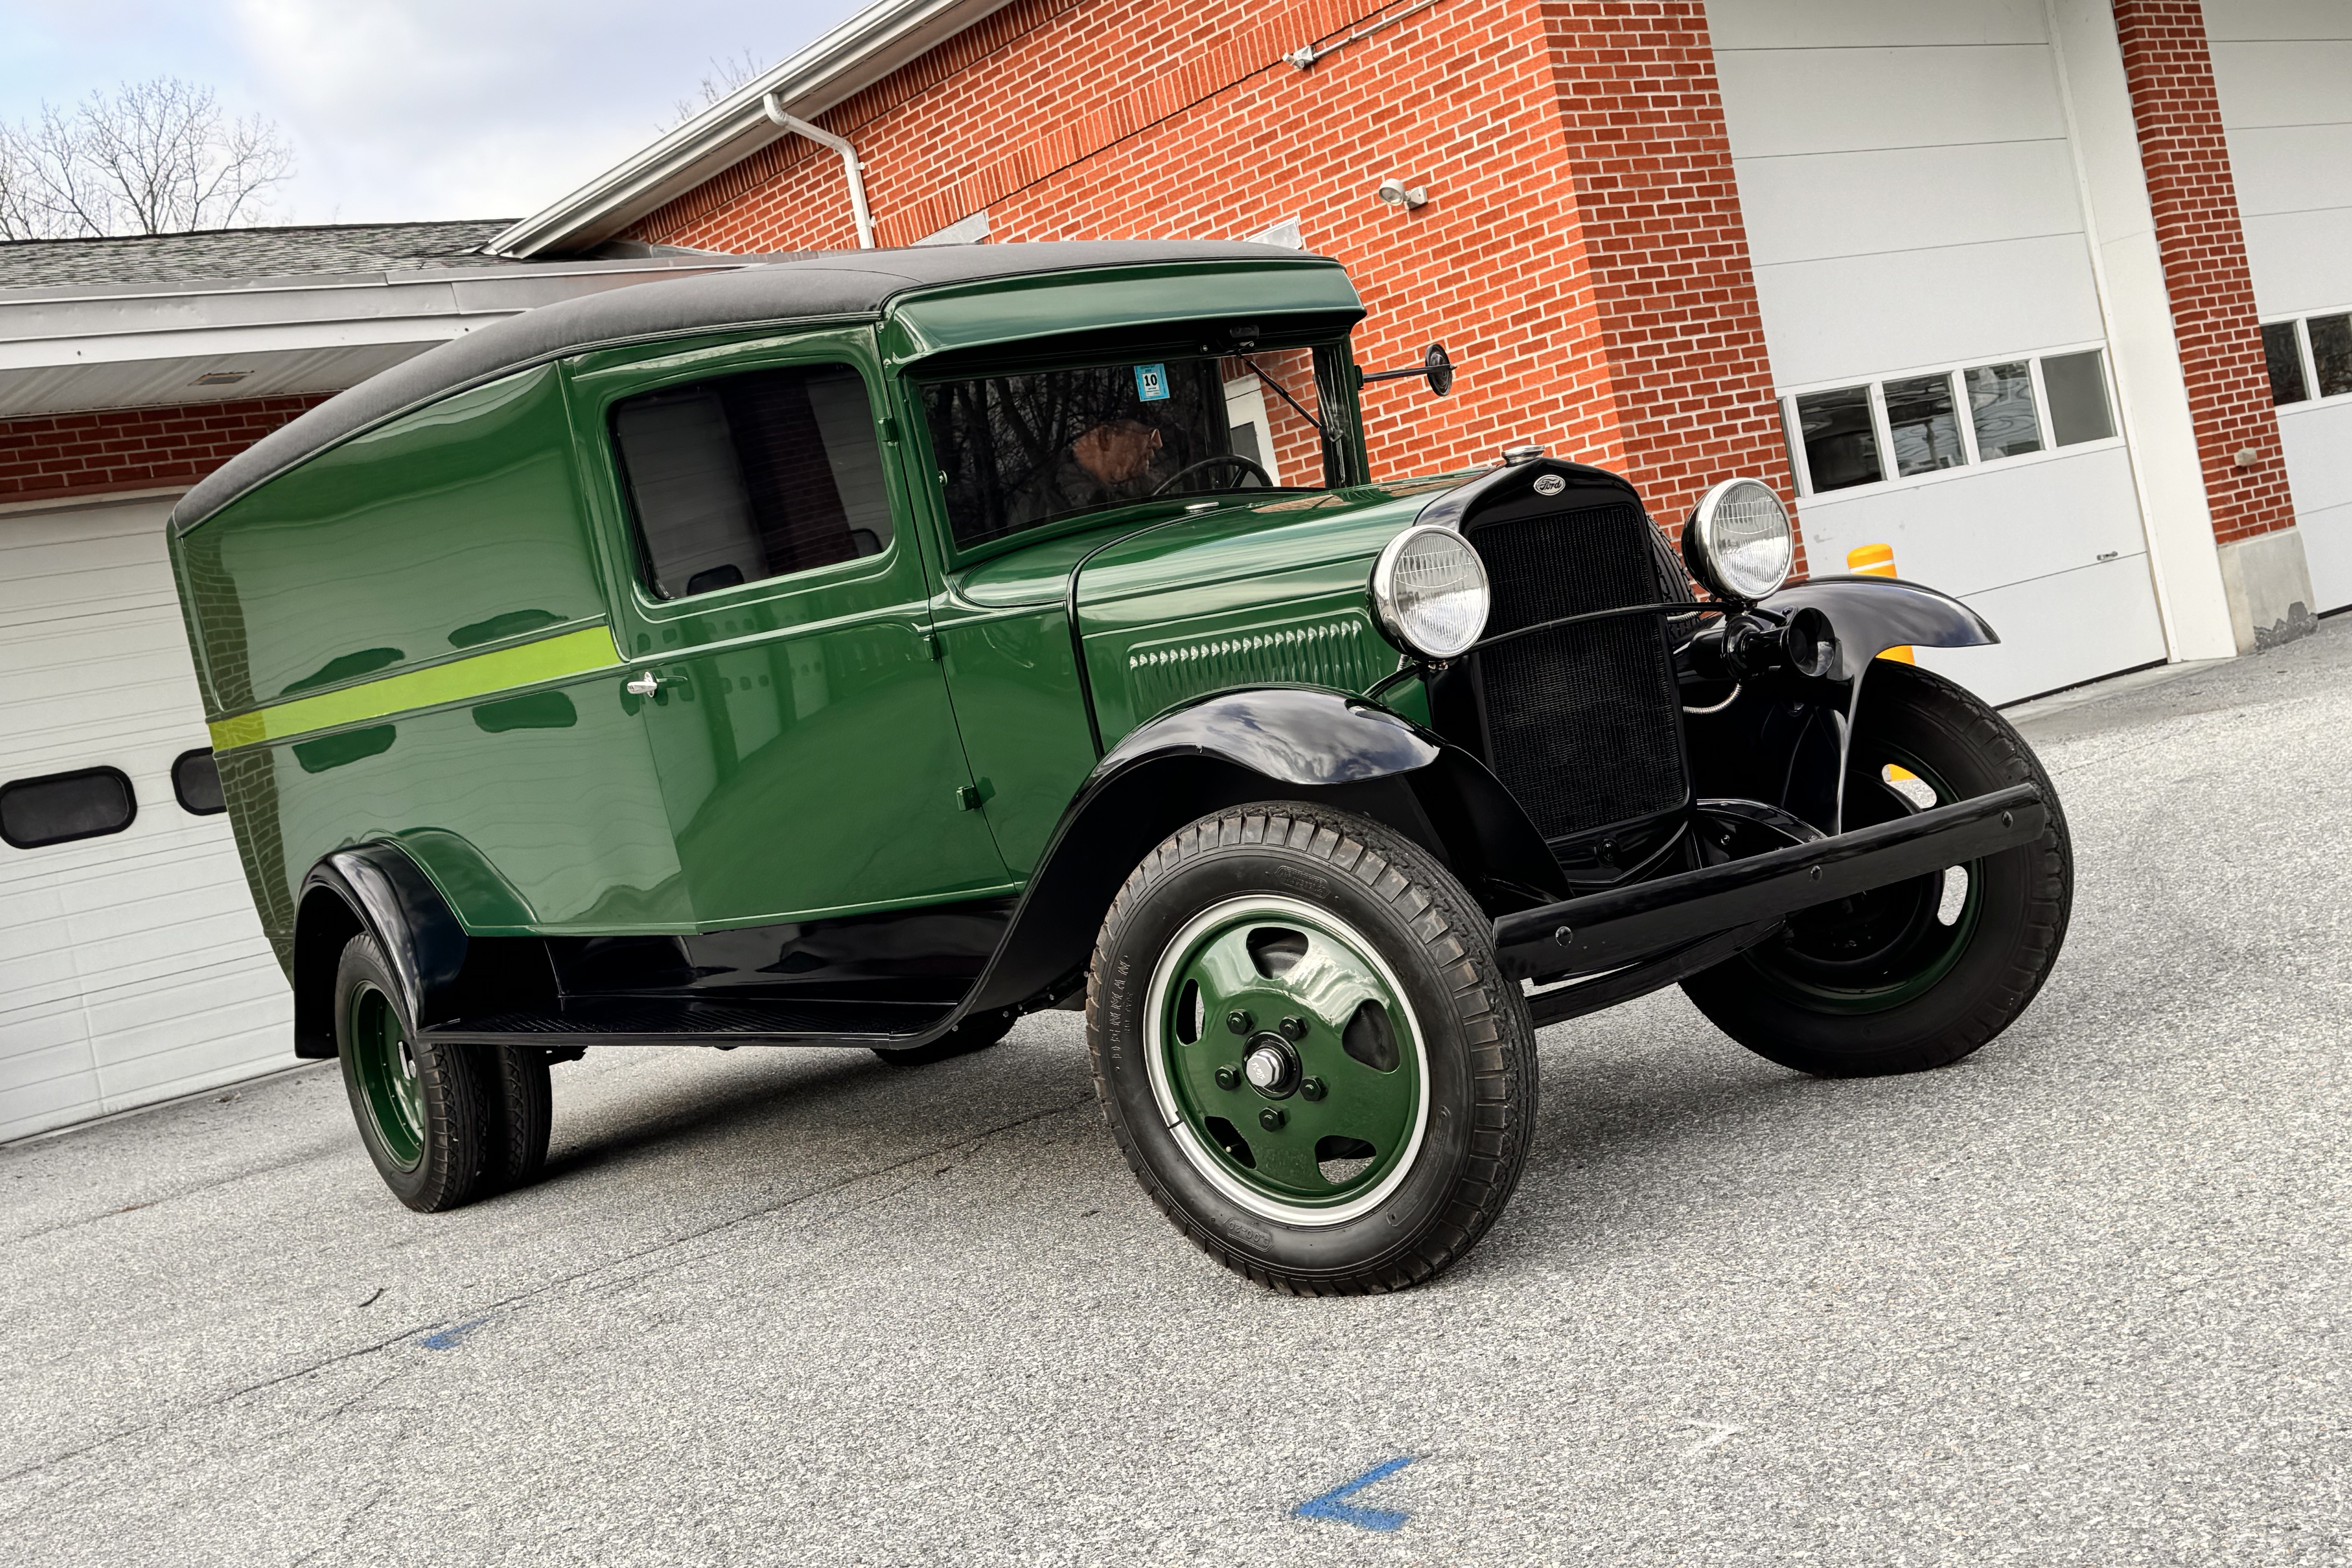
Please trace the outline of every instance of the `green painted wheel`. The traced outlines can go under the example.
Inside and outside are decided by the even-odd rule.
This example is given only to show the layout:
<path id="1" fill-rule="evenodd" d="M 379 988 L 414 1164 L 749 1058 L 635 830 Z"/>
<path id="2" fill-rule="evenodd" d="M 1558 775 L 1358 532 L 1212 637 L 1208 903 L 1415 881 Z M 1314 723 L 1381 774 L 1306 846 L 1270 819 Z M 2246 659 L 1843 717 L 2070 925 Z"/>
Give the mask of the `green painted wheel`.
<path id="1" fill-rule="evenodd" d="M 427 1127 L 424 1090 L 414 1049 L 395 1007 L 383 991 L 370 983 L 353 987 L 348 1000 L 347 1040 L 360 1102 L 386 1155 L 402 1172 L 415 1171 L 424 1159 Z"/>
<path id="2" fill-rule="evenodd" d="M 1959 961 L 1977 934 L 1984 906 L 1984 867 L 1978 861 L 1871 891 L 1792 917 L 1780 940 L 1750 952 L 1747 960 L 1767 985 L 1790 1000 L 1818 1011 L 1863 1016 L 1898 1008 L 1932 992 Z M 1845 823 L 1850 831 L 1965 798 L 1933 765 L 1909 748 L 1883 742 L 1872 746 L 1849 786 Z"/>
<path id="3" fill-rule="evenodd" d="M 1201 911 L 1176 933 L 1155 969 L 1148 996 L 1147 1051 L 1152 1088 L 1164 1121 L 1191 1163 L 1224 1195 L 1251 1213 L 1297 1225 L 1342 1224 L 1376 1207 L 1408 1173 L 1427 1131 L 1427 1054 L 1421 1030 L 1397 978 L 1368 938 L 1327 910 L 1286 897 L 1264 895 L 1230 900 Z"/>

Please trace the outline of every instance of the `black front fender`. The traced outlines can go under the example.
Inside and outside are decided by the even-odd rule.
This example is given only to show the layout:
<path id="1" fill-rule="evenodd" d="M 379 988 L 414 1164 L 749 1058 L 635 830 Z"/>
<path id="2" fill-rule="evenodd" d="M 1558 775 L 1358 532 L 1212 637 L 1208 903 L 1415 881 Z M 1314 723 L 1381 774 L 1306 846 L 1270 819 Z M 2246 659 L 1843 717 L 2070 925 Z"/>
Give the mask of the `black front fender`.
<path id="1" fill-rule="evenodd" d="M 1811 607 L 1827 617 L 1836 637 L 1837 658 L 1822 677 L 1809 679 L 1785 674 L 1742 686 L 1728 704 L 1715 711 L 1689 713 L 1685 721 L 1697 795 L 1746 798 L 1782 806 L 1831 836 L 1841 832 L 1846 756 L 1855 716 L 1872 662 L 1888 648 L 1908 646 L 1955 647 L 1993 645 L 2000 639 L 1983 616 L 1955 598 L 1920 584 L 1885 578 L 1850 576 L 1811 580 L 1782 590 L 1758 606 L 1777 616 Z"/>
<path id="2" fill-rule="evenodd" d="M 1316 801 L 1359 812 L 1408 835 L 1440 857 L 1492 912 L 1566 894 L 1559 868 L 1521 807 L 1475 757 L 1391 710 L 1346 693 L 1317 688 L 1271 687 L 1218 693 L 1160 716 L 1124 737 L 1101 761 L 1069 805 L 1026 887 L 1002 943 L 967 1005 L 968 1012 L 1019 1005 L 1064 991 L 1086 967 L 1098 927 L 1120 885 L 1157 843 L 1190 820 L 1228 806 L 1269 797 Z"/>

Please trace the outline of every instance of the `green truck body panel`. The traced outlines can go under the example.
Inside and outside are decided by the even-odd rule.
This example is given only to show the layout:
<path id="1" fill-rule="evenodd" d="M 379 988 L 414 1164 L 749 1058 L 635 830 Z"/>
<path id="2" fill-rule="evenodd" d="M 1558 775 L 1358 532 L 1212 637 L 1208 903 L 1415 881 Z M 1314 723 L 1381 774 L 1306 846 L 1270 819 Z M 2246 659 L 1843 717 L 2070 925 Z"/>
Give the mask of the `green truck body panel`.
<path id="1" fill-rule="evenodd" d="M 1301 682 L 1360 693 L 1400 668 L 1365 603 L 1370 563 L 1437 482 L 1224 502 L 1193 515 L 1100 513 L 959 559 L 946 526 L 915 385 L 927 362 L 1086 331 L 1177 333 L 1244 310 L 1343 350 L 1361 307 L 1340 268 L 1285 259 L 1026 279 L 916 292 L 874 321 L 696 334 L 582 353 L 467 388 L 337 442 L 202 517 L 171 542 L 228 804 L 264 928 L 289 963 L 298 894 L 308 869 L 334 850 L 385 837 L 404 845 L 473 935 L 591 935 L 713 931 L 1007 894 L 1019 890 L 1097 760 L 1066 609 L 1071 572 L 1084 559 L 1082 643 L 1104 745 L 1184 700 L 1234 686 Z M 866 386 L 894 530 L 878 552 L 667 601 L 647 589 L 611 424 L 620 400 L 738 371 L 846 365 Z M 1328 410 L 1362 471 L 1351 403 Z"/>

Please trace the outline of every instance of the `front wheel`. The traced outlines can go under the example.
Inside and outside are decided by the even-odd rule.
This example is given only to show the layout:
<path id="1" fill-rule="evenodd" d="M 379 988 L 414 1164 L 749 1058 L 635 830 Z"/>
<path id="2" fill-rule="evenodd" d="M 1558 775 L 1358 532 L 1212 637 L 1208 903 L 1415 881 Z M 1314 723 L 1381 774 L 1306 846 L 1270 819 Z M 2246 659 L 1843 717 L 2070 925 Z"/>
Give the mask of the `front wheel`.
<path id="1" fill-rule="evenodd" d="M 1801 912 L 1767 942 L 1684 983 L 1685 991 L 1706 1016 L 1742 1045 L 1783 1066 L 1822 1077 L 1857 1077 L 1915 1071 L 1957 1061 L 1999 1035 L 2032 1002 L 2055 962 L 2066 931 L 2073 891 L 2070 838 L 2055 790 L 2026 742 L 1999 713 L 1944 678 L 1909 665 L 1878 660 L 1864 689 L 1844 783 L 1844 826 L 1849 831 L 2030 781 L 2041 787 L 2049 822 L 2038 840 L 1960 866 Z"/>
<path id="2" fill-rule="evenodd" d="M 1162 843 L 1129 878 L 1104 921 L 1089 981 L 1087 1018 L 1097 1093 L 1113 1136 L 1149 1193 L 1181 1229 L 1229 1268 L 1301 1295 L 1357 1294 L 1396 1289 L 1433 1276 L 1470 1248 L 1500 1213 L 1521 1172 L 1536 1108 L 1536 1057 L 1525 1005 L 1499 972 L 1486 920 L 1445 868 L 1412 841 L 1369 819 L 1313 805 L 1281 803 L 1244 806 L 1199 819 Z"/>

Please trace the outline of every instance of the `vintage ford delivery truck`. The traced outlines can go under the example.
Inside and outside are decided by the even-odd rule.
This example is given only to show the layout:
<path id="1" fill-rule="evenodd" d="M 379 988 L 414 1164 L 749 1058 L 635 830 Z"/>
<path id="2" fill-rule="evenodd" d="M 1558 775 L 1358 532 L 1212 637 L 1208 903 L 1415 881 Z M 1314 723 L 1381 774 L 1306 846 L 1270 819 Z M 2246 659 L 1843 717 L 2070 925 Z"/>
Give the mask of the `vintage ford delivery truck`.
<path id="1" fill-rule="evenodd" d="M 2072 894 L 2068 837 L 2052 784 L 2012 728 L 1958 686 L 1882 650 L 1994 641 L 1976 614 L 1924 586 L 1865 577 L 1790 584 L 1791 523 L 1764 482 L 1726 474 L 1683 522 L 1678 555 L 1625 479 L 1526 447 L 1470 474 L 1387 483 L 1368 474 L 1360 411 L 1372 380 L 1451 377 L 1444 359 L 1368 379 L 1349 347 L 1364 306 L 1338 264 L 1255 245 L 1108 243 L 986 246 L 808 257 L 602 293 L 488 325 L 331 399 L 226 465 L 177 506 L 170 542 L 228 808 L 262 921 L 295 988 L 297 1053 L 340 1059 L 362 1138 L 386 1183 L 413 1208 L 444 1209 L 536 1173 L 549 1142 L 550 1064 L 594 1045 L 860 1045 L 905 1064 L 992 1045 L 1025 1010 L 1084 1005 L 1103 1115 L 1137 1175 L 1178 1226 L 1232 1268 L 1305 1293 L 1392 1289 L 1442 1270 L 1495 1222 L 1520 1173 L 1536 1102 L 1535 1027 L 1677 983 L 1731 1037 L 1781 1064 L 1823 1076 L 1914 1071 L 1978 1049 L 2028 1005 L 2060 950 Z"/>

